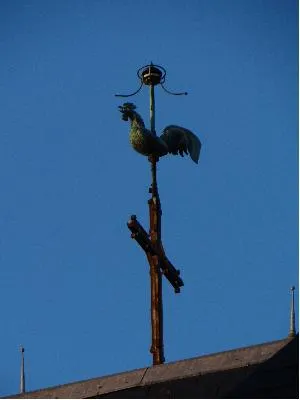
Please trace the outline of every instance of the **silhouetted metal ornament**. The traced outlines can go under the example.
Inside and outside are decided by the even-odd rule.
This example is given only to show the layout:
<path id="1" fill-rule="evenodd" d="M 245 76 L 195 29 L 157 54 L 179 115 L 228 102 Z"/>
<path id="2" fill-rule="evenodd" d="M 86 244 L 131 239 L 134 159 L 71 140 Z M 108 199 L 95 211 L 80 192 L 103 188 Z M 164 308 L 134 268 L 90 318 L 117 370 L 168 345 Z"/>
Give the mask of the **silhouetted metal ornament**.
<path id="1" fill-rule="evenodd" d="M 20 346 L 21 359 L 21 363 L 20 380 L 20 393 L 25 393 L 26 390 L 25 385 L 25 373 L 24 358 L 24 354 L 25 350 L 23 346 Z"/>
<path id="2" fill-rule="evenodd" d="M 290 327 L 288 337 L 295 337 L 296 335 L 296 330 L 295 313 L 295 309 L 294 296 L 295 286 L 292 286 L 290 290 L 291 295 L 291 299 L 290 316 Z"/>

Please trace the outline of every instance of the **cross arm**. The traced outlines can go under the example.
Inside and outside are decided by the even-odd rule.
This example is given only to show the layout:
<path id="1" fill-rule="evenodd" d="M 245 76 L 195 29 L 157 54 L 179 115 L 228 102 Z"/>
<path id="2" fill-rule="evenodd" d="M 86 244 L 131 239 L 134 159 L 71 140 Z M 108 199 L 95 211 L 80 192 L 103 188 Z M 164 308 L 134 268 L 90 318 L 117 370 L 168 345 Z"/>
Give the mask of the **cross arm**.
<path id="1" fill-rule="evenodd" d="M 131 237 L 137 241 L 142 248 L 146 253 L 148 252 L 152 255 L 158 255 L 158 254 L 149 238 L 147 233 L 142 226 L 137 220 L 135 215 L 132 215 L 130 220 L 128 221 L 127 225 L 131 232 L 132 232 Z"/>
<path id="2" fill-rule="evenodd" d="M 180 271 L 176 269 L 168 259 L 165 254 L 162 244 L 160 243 L 157 248 L 155 248 L 149 237 L 147 233 L 142 226 L 138 221 L 135 215 L 132 215 L 130 220 L 128 221 L 127 225 L 131 232 L 132 232 L 131 237 L 137 241 L 144 251 L 152 256 L 157 256 L 158 258 L 160 268 L 162 272 L 166 278 L 174 288 L 175 293 L 180 293 L 180 288 L 184 285 L 183 281 L 180 276 Z"/>
<path id="3" fill-rule="evenodd" d="M 180 287 L 184 286 L 183 280 L 181 279 L 180 274 L 180 270 L 177 270 L 168 259 L 165 255 L 163 251 L 162 252 L 161 261 L 160 265 L 163 273 L 166 278 L 174 288 L 175 292 L 176 293 L 180 293 Z"/>

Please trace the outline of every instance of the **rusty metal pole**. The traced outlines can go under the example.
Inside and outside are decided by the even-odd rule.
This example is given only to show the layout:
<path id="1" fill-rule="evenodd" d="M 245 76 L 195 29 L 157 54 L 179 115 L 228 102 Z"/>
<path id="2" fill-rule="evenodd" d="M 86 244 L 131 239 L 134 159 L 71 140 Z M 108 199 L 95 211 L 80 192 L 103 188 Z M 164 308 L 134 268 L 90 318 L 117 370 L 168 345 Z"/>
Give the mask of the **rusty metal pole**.
<path id="1" fill-rule="evenodd" d="M 153 365 L 162 364 L 165 360 L 164 356 L 163 335 L 163 315 L 162 292 L 162 275 L 159 266 L 159 258 L 155 255 L 149 257 L 150 266 L 151 288 L 151 314 L 152 336 L 152 343 L 150 351 L 153 356 Z M 150 238 L 154 248 L 158 248 L 161 241 L 161 209 L 159 196 L 158 192 L 156 172 L 157 172 L 156 164 L 158 160 L 156 157 L 150 155 L 149 160 L 151 164 L 152 184 L 149 190 L 152 195 L 148 202 L 149 206 L 150 222 Z M 155 127 L 155 107 L 154 86 L 151 82 L 150 87 L 150 122 L 151 132 L 156 136 Z"/>

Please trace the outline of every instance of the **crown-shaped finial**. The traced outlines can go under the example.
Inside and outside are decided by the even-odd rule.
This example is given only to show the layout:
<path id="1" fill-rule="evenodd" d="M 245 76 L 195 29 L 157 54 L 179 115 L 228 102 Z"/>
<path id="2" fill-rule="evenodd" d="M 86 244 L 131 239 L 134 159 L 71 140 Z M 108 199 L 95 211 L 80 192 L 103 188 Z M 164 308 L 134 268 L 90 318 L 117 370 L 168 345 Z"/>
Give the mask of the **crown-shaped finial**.
<path id="1" fill-rule="evenodd" d="M 153 87 L 157 85 L 160 85 L 166 93 L 173 95 L 187 95 L 187 92 L 172 92 L 167 89 L 164 85 L 166 76 L 166 70 L 162 66 L 155 64 L 151 63 L 140 68 L 137 72 L 138 77 L 140 80 L 140 85 L 138 89 L 134 92 L 129 94 L 117 94 L 114 96 L 121 97 L 130 97 L 135 95 L 142 89 L 143 85 L 145 85 Z"/>

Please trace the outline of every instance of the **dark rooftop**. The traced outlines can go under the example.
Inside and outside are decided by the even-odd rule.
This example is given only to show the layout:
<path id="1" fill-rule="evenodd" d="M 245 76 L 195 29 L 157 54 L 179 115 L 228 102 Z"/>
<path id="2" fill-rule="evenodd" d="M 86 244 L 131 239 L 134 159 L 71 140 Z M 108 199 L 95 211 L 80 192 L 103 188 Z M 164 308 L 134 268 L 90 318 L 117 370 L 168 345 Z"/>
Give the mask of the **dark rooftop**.
<path id="1" fill-rule="evenodd" d="M 59 398 L 99 398 L 103 397 L 118 398 L 298 398 L 298 336 L 281 340 L 194 358 L 121 373 L 72 383 L 11 396 L 10 398 L 46 398 L 50 399 Z"/>

